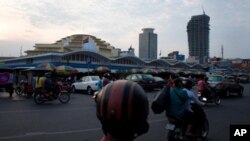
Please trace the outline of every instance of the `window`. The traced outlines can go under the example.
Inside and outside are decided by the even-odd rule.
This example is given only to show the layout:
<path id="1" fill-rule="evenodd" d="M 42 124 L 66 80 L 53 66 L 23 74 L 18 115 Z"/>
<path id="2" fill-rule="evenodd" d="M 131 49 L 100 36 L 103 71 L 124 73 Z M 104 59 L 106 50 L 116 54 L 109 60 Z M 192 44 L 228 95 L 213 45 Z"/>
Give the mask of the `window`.
<path id="1" fill-rule="evenodd" d="M 136 75 L 132 75 L 131 78 L 131 80 L 137 80 L 137 79 Z"/>
<path id="2" fill-rule="evenodd" d="M 90 78 L 89 77 L 85 77 L 85 81 L 83 82 L 89 82 L 90 80 Z"/>
<path id="3" fill-rule="evenodd" d="M 26 64 L 32 64 L 33 63 L 33 59 L 32 58 L 28 58 L 26 61 Z"/>
<path id="4" fill-rule="evenodd" d="M 100 79 L 99 78 L 98 76 L 92 76 L 91 79 L 92 77 L 92 81 L 96 81 Z"/>

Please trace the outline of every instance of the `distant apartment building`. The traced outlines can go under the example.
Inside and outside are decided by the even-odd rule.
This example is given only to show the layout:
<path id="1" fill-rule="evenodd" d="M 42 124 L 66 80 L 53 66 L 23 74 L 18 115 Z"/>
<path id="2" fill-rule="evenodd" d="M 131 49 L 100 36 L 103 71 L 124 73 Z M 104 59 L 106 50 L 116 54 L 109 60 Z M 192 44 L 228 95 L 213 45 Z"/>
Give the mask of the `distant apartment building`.
<path id="1" fill-rule="evenodd" d="M 157 33 L 156 35 L 153 31 L 155 30 L 152 28 L 144 28 L 142 29 L 143 33 L 139 34 L 139 58 L 141 58 L 143 60 L 152 60 L 157 59 Z"/>
<path id="2" fill-rule="evenodd" d="M 230 60 L 232 61 L 232 66 L 233 68 L 246 69 L 250 70 L 250 59 L 243 59 L 237 58 L 239 59 L 234 59 Z"/>
<path id="3" fill-rule="evenodd" d="M 198 58 L 200 64 L 204 64 L 208 62 L 209 56 L 209 36 L 210 24 L 209 26 L 210 17 L 203 13 L 203 15 L 200 15 L 192 16 L 190 21 L 188 22 L 187 27 L 188 42 L 189 52 L 189 56 L 193 57 Z"/>
<path id="4" fill-rule="evenodd" d="M 28 50 L 24 52 L 28 55 L 26 56 L 31 56 L 48 53 L 65 53 L 75 51 L 83 51 L 81 50 L 96 52 L 108 57 L 118 57 L 120 50 L 112 46 L 108 43 L 94 36 L 90 35 L 81 34 L 78 34 L 74 35 L 68 36 L 59 40 L 54 43 L 48 44 L 40 43 L 36 43 L 34 47 L 36 49 L 32 50 Z"/>
<path id="5" fill-rule="evenodd" d="M 179 54 L 179 51 L 174 51 L 170 53 L 169 53 L 167 57 L 161 57 L 161 59 L 163 59 L 174 60 L 183 62 L 185 59 L 185 55 Z"/>

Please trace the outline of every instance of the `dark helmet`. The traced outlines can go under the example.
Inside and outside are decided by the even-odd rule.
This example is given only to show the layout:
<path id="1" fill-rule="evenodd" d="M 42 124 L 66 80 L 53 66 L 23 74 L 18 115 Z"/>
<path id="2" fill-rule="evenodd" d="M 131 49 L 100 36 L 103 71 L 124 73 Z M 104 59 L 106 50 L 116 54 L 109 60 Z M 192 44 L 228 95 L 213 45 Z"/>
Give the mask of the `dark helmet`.
<path id="1" fill-rule="evenodd" d="M 208 81 L 208 77 L 206 75 L 204 78 L 205 81 Z"/>
<path id="2" fill-rule="evenodd" d="M 194 84 L 194 82 L 192 80 L 188 79 L 183 79 L 182 81 L 183 87 L 188 89 L 192 89 L 192 88 Z"/>
<path id="3" fill-rule="evenodd" d="M 108 78 L 110 77 L 110 74 L 109 73 L 105 73 L 103 76 L 103 77 Z"/>
<path id="4" fill-rule="evenodd" d="M 116 82 L 110 83 L 99 92 L 97 99 L 97 118 L 101 121 L 104 134 L 108 133 L 115 137 L 122 138 L 122 139 L 133 138 L 137 136 L 147 132 L 149 127 L 147 119 L 149 112 L 149 105 L 147 97 L 143 89 L 136 83 L 131 81 L 125 80 L 117 80 Z"/>
<path id="5" fill-rule="evenodd" d="M 178 77 L 179 78 L 174 79 L 174 83 L 175 87 L 180 87 L 178 88 L 182 87 L 182 79 Z"/>

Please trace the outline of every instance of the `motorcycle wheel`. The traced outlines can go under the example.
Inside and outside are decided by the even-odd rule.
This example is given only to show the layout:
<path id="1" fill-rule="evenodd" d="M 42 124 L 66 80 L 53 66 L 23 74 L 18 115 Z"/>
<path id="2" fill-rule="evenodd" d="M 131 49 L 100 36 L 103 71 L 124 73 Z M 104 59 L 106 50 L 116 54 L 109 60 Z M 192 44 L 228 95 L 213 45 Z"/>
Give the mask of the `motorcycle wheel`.
<path id="1" fill-rule="evenodd" d="M 202 138 L 204 141 L 207 137 L 209 132 L 209 123 L 207 118 L 206 118 L 202 127 Z"/>
<path id="2" fill-rule="evenodd" d="M 169 130 L 167 136 L 167 140 L 170 141 L 177 141 L 175 138 L 175 134 L 173 130 Z"/>
<path id="3" fill-rule="evenodd" d="M 221 104 L 221 100 L 219 96 L 216 96 L 214 100 L 214 101 L 216 105 L 220 105 Z"/>
<path id="4" fill-rule="evenodd" d="M 15 90 L 15 92 L 17 95 L 21 95 L 22 93 L 22 89 L 19 87 L 18 86 Z"/>
<path id="5" fill-rule="evenodd" d="M 59 101 L 63 104 L 65 104 L 69 102 L 70 100 L 70 94 L 66 93 L 61 93 L 59 97 Z"/>
<path id="6" fill-rule="evenodd" d="M 43 98 L 42 98 L 40 94 L 36 94 L 35 96 L 34 94 L 34 100 L 36 104 L 43 104 L 45 102 Z"/>

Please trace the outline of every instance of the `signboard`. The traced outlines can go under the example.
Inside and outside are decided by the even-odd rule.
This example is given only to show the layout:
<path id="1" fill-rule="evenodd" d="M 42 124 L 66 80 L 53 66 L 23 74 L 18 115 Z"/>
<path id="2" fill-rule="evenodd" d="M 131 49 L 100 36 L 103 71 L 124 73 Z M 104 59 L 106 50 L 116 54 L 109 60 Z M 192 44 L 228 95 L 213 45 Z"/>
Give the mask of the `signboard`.
<path id="1" fill-rule="evenodd" d="M 12 83 L 12 81 L 13 77 L 11 73 L 5 72 L 4 73 L 0 73 L 0 85 L 9 84 L 7 83 Z"/>
<path id="2" fill-rule="evenodd" d="M 184 61 L 185 59 L 185 55 L 176 55 L 176 60 L 179 61 Z"/>

